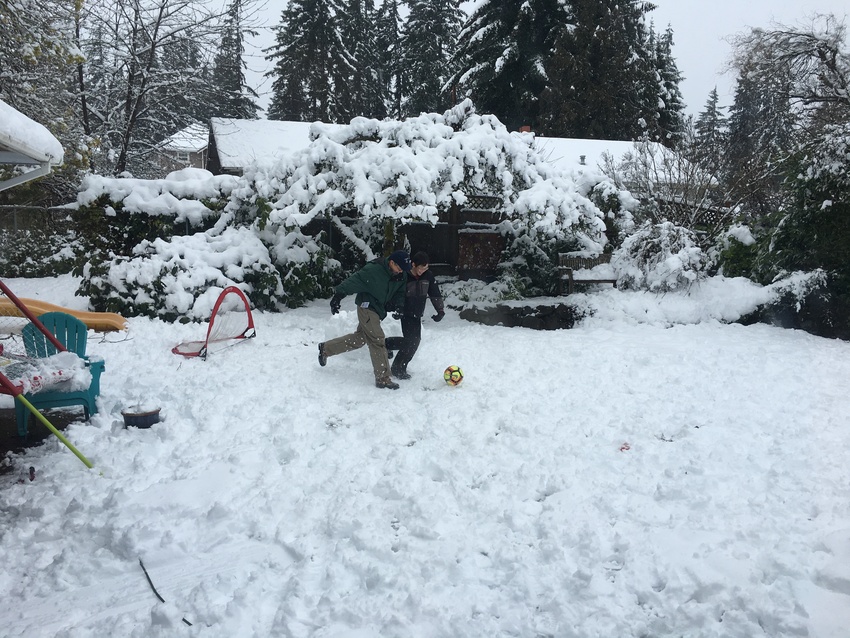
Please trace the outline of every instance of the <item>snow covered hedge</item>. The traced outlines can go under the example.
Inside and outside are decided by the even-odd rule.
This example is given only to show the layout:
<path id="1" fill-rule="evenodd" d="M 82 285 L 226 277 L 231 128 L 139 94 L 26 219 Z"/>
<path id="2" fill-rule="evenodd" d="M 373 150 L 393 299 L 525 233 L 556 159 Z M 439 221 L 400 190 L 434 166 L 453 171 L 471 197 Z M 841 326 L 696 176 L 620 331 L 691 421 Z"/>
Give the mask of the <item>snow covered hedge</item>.
<path id="1" fill-rule="evenodd" d="M 91 263 L 85 267 L 81 293 L 91 297 L 91 303 L 96 308 L 125 314 L 157 317 L 169 321 L 208 320 L 214 303 L 220 291 L 229 285 L 237 285 L 250 297 L 256 307 L 275 308 L 283 290 L 279 275 L 269 257 L 268 250 L 250 230 L 231 228 L 216 236 L 203 233 L 164 240 L 144 241 L 137 246 L 132 257 L 118 257 L 101 267 Z"/>

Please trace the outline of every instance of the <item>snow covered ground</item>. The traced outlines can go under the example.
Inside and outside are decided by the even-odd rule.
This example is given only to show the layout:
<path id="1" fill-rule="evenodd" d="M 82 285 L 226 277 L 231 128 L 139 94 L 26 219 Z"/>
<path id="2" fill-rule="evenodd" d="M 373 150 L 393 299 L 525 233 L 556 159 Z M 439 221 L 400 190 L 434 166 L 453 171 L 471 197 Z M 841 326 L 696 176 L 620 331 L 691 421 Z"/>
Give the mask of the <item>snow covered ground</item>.
<path id="1" fill-rule="evenodd" d="M 850 344 L 767 326 L 724 325 L 713 319 L 747 307 L 759 290 L 729 280 L 708 283 L 688 297 L 601 290 L 588 298 L 598 309 L 597 317 L 572 330 L 545 332 L 468 324 L 451 309 L 443 323 L 425 322 L 422 346 L 398 392 L 375 389 L 365 349 L 333 358 L 324 369 L 316 361 L 316 343 L 352 330 L 356 320 L 351 297 L 335 317 L 324 301 L 280 314 L 257 313 L 257 338 L 199 361 L 174 356 L 171 346 L 202 335 L 204 327 L 130 318 L 127 333 L 91 334 L 89 349 L 106 360 L 99 415 L 68 427 L 67 436 L 96 466 L 90 471 L 54 438 L 14 460 L 20 473 L 0 477 L 0 633 L 5 636 L 129 637 L 539 637 L 845 637 L 850 623 L 850 427 Z M 81 309 L 87 301 L 73 296 L 73 278 L 5 281 L 15 293 Z M 120 411 L 141 401 L 162 407 L 163 421 L 147 430 L 124 429 Z M 448 364 L 460 364 L 467 377 L 457 389 L 444 385 L 440 374 Z M 141 557 L 165 603 L 158 602 L 138 562 Z M 16 482 L 32 464 L 36 480 Z M 386 320 L 387 333 L 398 333 L 397 321 Z"/>

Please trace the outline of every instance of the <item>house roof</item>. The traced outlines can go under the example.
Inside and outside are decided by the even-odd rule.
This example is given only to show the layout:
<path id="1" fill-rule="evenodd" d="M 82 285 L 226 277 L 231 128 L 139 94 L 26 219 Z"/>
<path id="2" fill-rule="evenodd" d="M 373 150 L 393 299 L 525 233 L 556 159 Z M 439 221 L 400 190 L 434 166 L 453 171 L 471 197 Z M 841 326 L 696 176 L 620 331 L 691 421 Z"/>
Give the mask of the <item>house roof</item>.
<path id="1" fill-rule="evenodd" d="M 19 173 L 13 177 L 0 182 L 0 191 L 7 189 L 48 174 L 53 166 L 62 164 L 64 157 L 64 151 L 58 140 L 42 125 L 32 120 L 4 102 L 0 99 L 0 163 L 15 166 L 36 166 L 31 170 Z"/>
<path id="2" fill-rule="evenodd" d="M 227 171 L 240 170 L 258 159 L 267 160 L 287 155 L 307 147 L 310 143 L 310 123 L 270 120 L 250 120 L 226 118 L 211 118 L 210 128 L 214 138 L 221 169 Z"/>
<path id="3" fill-rule="evenodd" d="M 250 120 L 223 118 L 211 118 L 211 129 L 222 171 L 239 171 L 258 159 L 268 160 L 289 154 L 307 147 L 310 143 L 310 123 L 269 120 Z M 610 154 L 617 163 L 627 154 L 635 151 L 634 143 L 630 141 L 597 140 L 547 137 L 535 137 L 535 144 L 544 158 L 559 169 L 570 170 L 586 166 L 592 169 L 602 169 L 604 154 Z M 334 125 L 320 124 L 324 127 L 333 127 Z"/>
<path id="4" fill-rule="evenodd" d="M 601 169 L 604 163 L 604 155 L 610 155 L 615 162 L 621 161 L 627 153 L 635 153 L 635 144 L 631 141 L 624 141 L 566 138 L 544 137 L 537 136 L 535 140 L 535 144 L 542 157 L 550 163 L 561 169 L 573 169 L 583 166 Z"/>
<path id="5" fill-rule="evenodd" d="M 209 126 L 199 123 L 193 123 L 162 141 L 159 146 L 162 150 L 174 152 L 200 152 L 207 148 L 209 141 Z"/>
<path id="6" fill-rule="evenodd" d="M 0 163 L 18 165 L 48 163 L 52 165 L 58 165 L 63 162 L 64 152 L 60 143 L 44 126 L 32 120 L 4 102 L 0 99 Z"/>

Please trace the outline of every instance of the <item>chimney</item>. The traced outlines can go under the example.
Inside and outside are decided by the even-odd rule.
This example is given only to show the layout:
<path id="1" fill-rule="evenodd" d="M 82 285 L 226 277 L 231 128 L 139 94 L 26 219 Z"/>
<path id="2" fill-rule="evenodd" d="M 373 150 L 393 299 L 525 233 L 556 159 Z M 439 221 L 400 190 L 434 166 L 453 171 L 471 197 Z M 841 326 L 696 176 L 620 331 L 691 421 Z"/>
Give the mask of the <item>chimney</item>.
<path id="1" fill-rule="evenodd" d="M 580 155 L 580 165 L 586 165 L 586 155 Z"/>

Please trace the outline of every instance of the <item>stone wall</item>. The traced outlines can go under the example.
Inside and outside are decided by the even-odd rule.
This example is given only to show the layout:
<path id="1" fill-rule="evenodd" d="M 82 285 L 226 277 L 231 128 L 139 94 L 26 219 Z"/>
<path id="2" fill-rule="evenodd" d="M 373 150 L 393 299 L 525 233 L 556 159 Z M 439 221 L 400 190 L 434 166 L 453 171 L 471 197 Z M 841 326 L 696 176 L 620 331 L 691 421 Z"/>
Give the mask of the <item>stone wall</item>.
<path id="1" fill-rule="evenodd" d="M 489 325 L 501 325 L 507 327 L 523 327 L 540 330 L 551 330 L 572 328 L 577 320 L 582 319 L 582 314 L 575 307 L 562 303 L 553 304 L 527 305 L 503 304 L 486 304 L 469 306 L 462 309 L 459 314 L 462 319 Z"/>

